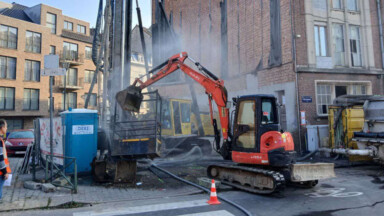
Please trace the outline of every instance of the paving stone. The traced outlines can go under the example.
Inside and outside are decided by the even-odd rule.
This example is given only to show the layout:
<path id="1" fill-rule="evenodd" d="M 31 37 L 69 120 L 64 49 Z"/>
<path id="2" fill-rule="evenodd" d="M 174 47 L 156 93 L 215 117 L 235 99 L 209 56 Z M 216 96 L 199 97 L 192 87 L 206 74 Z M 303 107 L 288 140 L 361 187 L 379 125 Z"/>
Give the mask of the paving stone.
<path id="1" fill-rule="evenodd" d="M 199 185 L 209 189 L 211 188 L 212 181 L 213 180 L 205 177 L 200 177 L 202 178 L 198 178 L 198 183 Z M 221 184 L 221 182 L 216 180 L 215 179 L 215 184 L 216 188 L 220 188 Z"/>
<path id="2" fill-rule="evenodd" d="M 45 183 L 47 184 L 42 184 L 42 191 L 47 192 L 45 193 L 54 192 L 56 191 L 56 187 L 53 185 L 49 183 Z"/>
<path id="3" fill-rule="evenodd" d="M 42 184 L 40 183 L 35 182 L 31 181 L 25 181 L 24 184 L 24 188 L 32 190 L 40 190 L 42 186 Z"/>

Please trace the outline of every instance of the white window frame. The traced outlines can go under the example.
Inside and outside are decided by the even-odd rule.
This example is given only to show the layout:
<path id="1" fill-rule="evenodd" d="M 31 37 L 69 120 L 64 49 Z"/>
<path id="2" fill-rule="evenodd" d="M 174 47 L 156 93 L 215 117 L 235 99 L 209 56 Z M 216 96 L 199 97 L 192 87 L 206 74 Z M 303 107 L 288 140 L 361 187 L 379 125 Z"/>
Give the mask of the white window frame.
<path id="1" fill-rule="evenodd" d="M 344 0 L 332 0 L 332 8 L 335 10 L 343 10 L 344 8 Z M 335 2 L 339 2 L 340 3 L 340 7 L 335 7 Z"/>
<path id="2" fill-rule="evenodd" d="M 314 27 L 314 37 L 315 49 L 315 53 L 316 57 L 324 57 L 328 56 L 328 44 L 327 46 L 328 41 L 327 36 L 327 26 L 325 25 L 321 25 L 315 24 Z M 323 35 L 324 39 L 322 41 L 322 37 Z"/>
<path id="3" fill-rule="evenodd" d="M 360 4 L 359 0 L 346 0 L 346 9 L 347 7 L 348 11 L 355 12 L 359 12 L 359 2 Z M 354 2 L 354 6 L 356 6 L 352 8 L 351 4 L 349 3 L 351 3 Z"/>
<path id="4" fill-rule="evenodd" d="M 349 49 L 350 55 L 350 63 L 351 67 L 362 67 L 363 65 L 362 49 L 361 36 L 361 27 L 356 25 L 350 25 L 349 28 L 349 41 L 350 45 Z M 360 65 L 354 65 L 353 56 L 354 53 L 355 53 L 358 55 L 356 56 L 360 58 Z M 352 30 L 353 28 L 357 28 L 358 38 L 356 39 L 351 37 Z M 351 45 L 352 40 L 356 40 L 356 52 L 352 52 L 352 43 Z"/>
<path id="5" fill-rule="evenodd" d="M 333 23 L 332 28 L 333 26 L 333 34 L 334 56 L 334 60 L 335 66 L 345 66 L 346 64 L 345 58 L 346 50 L 346 45 L 345 43 L 346 39 L 345 28 L 344 24 L 338 23 Z M 338 51 L 337 48 L 337 40 L 342 40 L 343 49 L 342 51 Z M 337 35 L 336 34 L 336 27 L 341 27 L 342 33 L 342 37 L 340 37 Z M 340 63 L 336 62 L 336 55 L 340 55 L 340 57 L 339 57 L 342 62 Z"/>
<path id="6" fill-rule="evenodd" d="M 326 80 L 315 80 L 315 91 L 316 105 L 315 103 L 317 117 L 318 116 L 328 116 L 328 113 L 326 114 L 319 113 L 318 106 L 318 105 L 322 105 L 318 103 L 318 93 L 317 86 L 320 85 L 330 85 L 331 87 L 331 100 L 330 104 L 332 104 L 334 99 L 336 98 L 336 95 L 335 86 L 346 86 L 347 88 L 347 94 L 349 95 L 353 95 L 353 86 L 365 86 L 366 95 L 372 95 L 372 85 L 371 81 L 352 81 Z"/>

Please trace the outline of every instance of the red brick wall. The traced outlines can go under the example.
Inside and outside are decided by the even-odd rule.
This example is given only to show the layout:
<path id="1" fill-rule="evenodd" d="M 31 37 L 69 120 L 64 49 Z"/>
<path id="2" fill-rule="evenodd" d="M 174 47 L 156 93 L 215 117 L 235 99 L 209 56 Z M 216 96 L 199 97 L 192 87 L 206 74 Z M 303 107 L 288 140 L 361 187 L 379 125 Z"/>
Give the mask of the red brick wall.
<path id="1" fill-rule="evenodd" d="M 376 0 L 370 0 L 370 10 L 371 22 L 372 34 L 372 38 L 374 50 L 374 54 L 375 68 L 382 68 L 382 62 L 381 58 L 382 58 L 380 46 L 380 40 L 379 29 L 378 16 L 377 9 Z M 381 7 L 382 21 L 384 21 L 383 18 L 384 13 L 383 6 L 384 1 L 381 1 Z"/>
<path id="2" fill-rule="evenodd" d="M 292 31 L 290 9 L 290 0 L 281 0 L 280 6 L 281 10 L 282 58 L 283 66 L 270 69 L 268 69 L 268 61 L 270 49 L 270 2 L 267 0 L 258 1 L 246 0 L 227 0 L 228 30 L 228 69 L 229 79 L 249 73 L 254 72 L 261 58 L 265 69 L 258 72 L 260 87 L 277 83 L 292 82 L 295 78 L 292 62 Z M 211 0 L 211 16 L 209 17 L 209 0 L 198 0 L 194 1 L 184 0 L 165 0 L 165 9 L 168 15 L 173 11 L 173 23 L 175 31 L 182 37 L 183 50 L 187 51 L 191 57 L 199 61 L 217 75 L 221 77 L 221 64 L 220 60 L 221 44 L 220 30 L 221 26 L 220 0 Z M 180 16 L 180 11 L 182 11 L 182 29 L 179 28 Z M 153 5 L 158 2 L 154 0 Z M 210 27 L 210 18 L 211 17 L 211 30 Z M 199 24 L 201 29 L 199 34 Z"/>
<path id="3" fill-rule="evenodd" d="M 296 54 L 297 64 L 300 65 L 308 65 L 307 44 L 306 26 L 305 19 L 305 11 L 304 4 L 305 6 L 305 1 L 299 0 L 293 0 L 294 4 L 293 10 L 294 18 L 294 22 L 295 36 L 300 35 L 300 37 L 296 37 Z"/>
<path id="4" fill-rule="evenodd" d="M 300 110 L 306 111 L 306 119 L 309 124 L 328 124 L 327 117 L 319 118 L 317 114 L 316 107 L 316 92 L 315 80 L 335 80 L 342 81 L 340 80 L 355 81 L 370 81 L 372 88 L 372 94 L 380 94 L 381 84 L 382 80 L 377 78 L 377 75 L 366 75 L 346 74 L 342 74 L 310 73 L 299 73 L 299 90 Z M 312 103 L 301 103 L 301 96 L 312 96 Z M 321 121 L 317 121 L 318 118 Z"/>

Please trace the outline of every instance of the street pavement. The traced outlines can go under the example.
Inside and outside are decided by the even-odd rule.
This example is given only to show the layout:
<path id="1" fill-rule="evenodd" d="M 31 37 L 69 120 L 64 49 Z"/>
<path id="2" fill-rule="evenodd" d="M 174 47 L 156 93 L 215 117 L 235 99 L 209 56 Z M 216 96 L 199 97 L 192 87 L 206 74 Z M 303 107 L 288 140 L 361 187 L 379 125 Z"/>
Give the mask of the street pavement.
<path id="1" fill-rule="evenodd" d="M 203 193 L 197 194 L 198 190 L 189 186 L 157 191 L 158 190 L 108 188 L 97 186 L 84 186 L 79 189 L 79 194 L 70 194 L 64 192 L 46 193 L 35 191 L 32 199 L 24 199 L 24 207 L 18 208 L 19 211 L 2 212 L 4 204 L 0 206 L 0 215 L 53 215 L 57 216 L 64 215 L 82 216 L 89 215 L 128 215 L 132 216 L 153 215 L 194 215 L 198 216 L 213 215 L 245 215 L 234 207 L 222 201 L 221 205 L 213 206 L 205 204 L 210 195 Z M 336 169 L 336 178 L 329 179 L 320 181 L 318 185 L 311 189 L 292 187 L 287 187 L 284 192 L 266 196 L 253 194 L 233 189 L 218 190 L 218 194 L 244 207 L 254 215 L 265 216 L 284 216 L 288 215 L 297 216 L 312 215 L 319 216 L 360 215 L 384 215 L 384 185 L 383 168 L 379 166 L 357 166 Z M 85 200 L 86 206 L 78 208 L 55 208 L 56 204 L 52 202 L 63 203 L 67 197 L 71 201 Z M 51 208 L 43 209 L 28 210 L 31 201 L 38 202 L 47 198 L 51 199 Z M 11 206 L 15 209 L 16 197 L 21 200 L 31 190 L 23 189 L 14 189 L 13 194 L 13 201 L 4 206 Z M 8 198 L 10 192 L 9 189 L 6 193 Z M 61 196 L 63 202 L 59 202 Z M 22 209 L 28 211 L 20 211 Z"/>

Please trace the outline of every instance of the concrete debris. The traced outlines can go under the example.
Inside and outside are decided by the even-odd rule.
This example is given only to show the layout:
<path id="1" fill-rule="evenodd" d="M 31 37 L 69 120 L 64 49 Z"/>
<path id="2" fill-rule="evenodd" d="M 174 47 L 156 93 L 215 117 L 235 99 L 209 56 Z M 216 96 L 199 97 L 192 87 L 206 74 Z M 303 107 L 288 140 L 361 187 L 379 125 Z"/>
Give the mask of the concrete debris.
<path id="1" fill-rule="evenodd" d="M 45 193 L 54 192 L 56 191 L 56 187 L 50 183 L 45 183 L 47 184 L 42 184 L 42 191 L 47 192 Z"/>
<path id="2" fill-rule="evenodd" d="M 61 178 L 58 178 L 55 180 L 53 182 L 54 185 L 66 186 L 68 183 L 68 181 L 63 177 L 59 177 Z M 70 180 L 71 180 L 71 177 L 69 176 L 66 177 Z"/>
<path id="3" fill-rule="evenodd" d="M 207 188 L 211 188 L 211 184 L 212 180 L 208 178 L 204 177 L 200 177 L 202 178 L 198 178 L 198 183 L 199 185 Z M 216 188 L 220 188 L 221 184 L 221 182 L 217 180 L 215 180 L 215 184 Z"/>
<path id="4" fill-rule="evenodd" d="M 40 190 L 42 188 L 42 184 L 40 183 L 35 182 L 31 181 L 25 181 L 24 184 L 24 188 L 32 190 Z"/>

